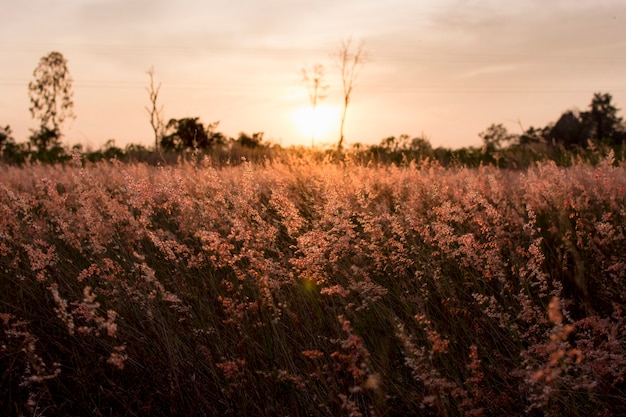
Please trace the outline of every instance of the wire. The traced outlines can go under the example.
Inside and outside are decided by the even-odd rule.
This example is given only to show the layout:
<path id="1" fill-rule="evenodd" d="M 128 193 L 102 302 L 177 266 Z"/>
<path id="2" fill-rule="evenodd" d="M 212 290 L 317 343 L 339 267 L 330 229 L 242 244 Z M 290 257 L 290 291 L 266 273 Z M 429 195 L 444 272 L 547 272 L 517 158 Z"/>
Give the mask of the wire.
<path id="1" fill-rule="evenodd" d="M 440 94 L 465 95 L 488 94 L 561 94 L 584 93 L 598 90 L 598 87 L 547 88 L 527 87 L 500 87 L 486 88 L 456 87 L 404 86 L 395 87 L 383 86 L 362 85 L 358 88 L 360 93 L 370 93 L 393 94 L 403 93 L 422 94 Z M 170 90 L 203 90 L 219 94 L 252 94 L 268 91 L 260 86 L 236 85 L 227 88 L 220 84 L 204 83 L 174 84 L 162 84 L 163 88 Z M 144 90 L 147 84 L 128 82 L 104 82 L 91 81 L 87 82 L 74 82 L 73 88 L 88 89 Z M 28 81 L 0 81 L 0 86 L 27 88 Z M 626 92 L 626 86 L 618 86 L 606 89 L 613 93 Z"/>
<path id="2" fill-rule="evenodd" d="M 128 54 L 146 56 L 155 56 L 154 52 L 158 53 L 157 57 L 176 56 L 182 55 L 189 56 L 213 56 L 213 53 L 222 53 L 228 55 L 244 55 L 248 57 L 254 55 L 283 55 L 289 57 L 299 54 L 307 54 L 318 53 L 323 56 L 327 56 L 329 51 L 316 48 L 272 47 L 265 46 L 257 47 L 198 46 L 170 45 L 149 45 L 95 44 L 56 44 L 57 49 L 72 50 L 72 55 Z M 387 50 L 374 54 L 377 61 L 385 62 L 391 59 L 395 61 L 463 63 L 474 62 L 483 63 L 493 60 L 537 60 L 541 63 L 548 61 L 553 64 L 570 64 L 574 62 L 581 65 L 616 64 L 626 63 L 626 56 L 618 55 L 588 55 L 505 53 L 429 52 L 419 48 L 406 48 L 402 51 Z M 15 52 L 22 53 L 40 52 L 41 46 L 30 44 L 8 43 L 0 44 L 0 49 L 11 49 Z"/>

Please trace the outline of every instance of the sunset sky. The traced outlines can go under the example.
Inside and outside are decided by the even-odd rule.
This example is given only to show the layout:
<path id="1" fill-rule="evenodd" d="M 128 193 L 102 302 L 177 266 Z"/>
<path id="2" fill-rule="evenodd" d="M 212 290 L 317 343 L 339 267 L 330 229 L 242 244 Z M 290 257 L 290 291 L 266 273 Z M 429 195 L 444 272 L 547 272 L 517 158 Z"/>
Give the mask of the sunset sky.
<path id="1" fill-rule="evenodd" d="M 611 92 L 617 107 L 626 109 L 626 3 L 622 0 L 512 0 L 506 1 L 436 0 L 317 0 L 209 1 L 191 0 L 0 0 L 0 126 L 10 125 L 18 142 L 25 141 L 37 122 L 30 117 L 27 87 L 40 58 L 52 51 L 60 51 L 68 61 L 74 84 L 75 120 L 66 123 L 64 142 L 97 148 L 110 138 L 122 147 L 131 142 L 151 146 L 154 140 L 146 111 L 149 68 L 154 67 L 156 80 L 162 84 L 160 98 L 165 118 L 199 117 L 205 123 L 220 121 L 219 130 L 228 135 L 264 131 L 266 139 L 284 146 L 311 143 L 311 136 L 298 118 L 308 105 L 307 91 L 300 81 L 302 68 L 320 63 L 326 66 L 329 97 L 322 101 L 329 126 L 327 137 L 317 137 L 319 143 L 334 143 L 338 138 L 342 89 L 338 71 L 330 56 L 347 37 L 363 42 L 371 57 L 358 77 L 347 114 L 345 133 L 347 145 L 359 142 L 372 145 L 391 135 L 426 136 L 434 146 L 457 147 L 481 144 L 477 134 L 493 123 L 503 123 L 510 131 L 520 133 L 520 127 L 543 126 L 557 119 L 563 111 L 573 108 L 586 109 L 594 92 Z"/>

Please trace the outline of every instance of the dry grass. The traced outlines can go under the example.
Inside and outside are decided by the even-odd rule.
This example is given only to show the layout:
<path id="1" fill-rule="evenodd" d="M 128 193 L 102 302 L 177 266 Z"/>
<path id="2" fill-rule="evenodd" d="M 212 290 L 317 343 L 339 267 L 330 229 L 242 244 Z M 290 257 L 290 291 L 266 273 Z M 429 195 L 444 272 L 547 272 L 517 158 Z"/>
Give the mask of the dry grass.
<path id="1" fill-rule="evenodd" d="M 422 415 L 444 416 L 559 415 L 600 416 L 626 415 L 626 279 L 626 168 L 609 157 L 596 166 L 581 163 L 565 169 L 548 162 L 520 173 L 485 167 L 478 169 L 445 169 L 438 166 L 374 167 L 295 160 L 214 168 L 210 162 L 156 168 L 141 164 L 99 163 L 95 165 L 0 167 L 0 407 L 11 415 L 58 415 L 131 416 L 146 415 L 369 416 Z"/>

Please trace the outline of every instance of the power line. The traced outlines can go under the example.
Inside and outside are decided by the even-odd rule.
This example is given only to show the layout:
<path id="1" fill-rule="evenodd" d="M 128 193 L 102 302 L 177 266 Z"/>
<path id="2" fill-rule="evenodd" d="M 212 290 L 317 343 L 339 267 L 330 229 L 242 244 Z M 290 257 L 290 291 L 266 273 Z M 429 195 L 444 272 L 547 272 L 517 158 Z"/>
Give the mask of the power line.
<path id="1" fill-rule="evenodd" d="M 240 46 L 196 45 L 192 46 L 180 45 L 167 45 L 91 44 L 55 44 L 57 49 L 71 49 L 73 54 L 85 55 L 112 54 L 117 54 L 147 55 L 161 57 L 176 55 L 193 56 L 201 56 L 205 54 L 220 53 L 221 57 L 243 55 L 248 56 L 263 55 L 270 56 L 283 55 L 289 57 L 301 54 L 310 54 L 315 53 L 325 57 L 329 51 L 318 48 L 286 47 L 254 46 L 244 47 Z M 393 49 L 376 52 L 374 56 L 383 62 L 387 59 L 417 62 L 445 62 L 454 63 L 483 62 L 494 59 L 505 60 L 537 60 L 543 63 L 547 60 L 551 63 L 575 63 L 583 65 L 612 64 L 621 64 L 626 63 L 626 56 L 620 55 L 603 55 L 591 54 L 579 55 L 542 53 L 542 54 L 519 53 L 451 52 L 438 52 L 428 51 L 427 48 L 416 47 L 416 48 Z M 6 43 L 0 44 L 0 49 L 7 49 L 19 53 L 40 52 L 43 47 L 32 44 Z"/>
<path id="2" fill-rule="evenodd" d="M 435 94 L 559 94 L 580 93 L 597 90 L 599 87 L 575 87 L 567 88 L 551 87 L 547 88 L 535 87 L 494 87 L 476 88 L 472 87 L 418 86 L 413 85 L 401 86 L 383 86 L 361 85 L 359 90 L 364 93 L 412 93 Z M 228 88 L 221 84 L 209 83 L 169 83 L 162 84 L 164 89 L 173 90 L 204 90 L 222 93 L 256 93 L 268 90 L 259 86 L 245 85 L 234 85 Z M 74 88 L 97 89 L 142 90 L 146 89 L 146 84 L 130 82 L 105 82 L 89 81 L 87 82 L 74 82 Z M 0 80 L 0 86 L 19 87 L 28 87 L 28 81 L 6 81 Z M 618 86 L 608 89 L 612 92 L 626 92 L 626 86 Z"/>

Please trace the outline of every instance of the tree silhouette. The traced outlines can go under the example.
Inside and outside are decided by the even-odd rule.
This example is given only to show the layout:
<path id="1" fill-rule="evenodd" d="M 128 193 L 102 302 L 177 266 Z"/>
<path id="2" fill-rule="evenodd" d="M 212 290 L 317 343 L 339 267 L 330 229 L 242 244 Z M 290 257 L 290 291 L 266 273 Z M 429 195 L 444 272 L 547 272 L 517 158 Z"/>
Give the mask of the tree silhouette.
<path id="1" fill-rule="evenodd" d="M 21 164 L 21 163 L 25 162 L 28 152 L 24 143 L 18 144 L 16 143 L 10 126 L 6 125 L 5 127 L 0 127 L 0 155 L 5 162 L 9 162 Z"/>
<path id="2" fill-rule="evenodd" d="M 154 76 L 154 68 L 152 67 L 147 73 L 150 79 L 150 84 L 146 89 L 149 95 L 150 105 L 145 107 L 150 117 L 150 124 L 153 130 L 155 139 L 155 150 L 158 150 L 159 146 L 159 142 L 163 135 L 165 126 L 164 125 L 162 113 L 163 113 L 163 106 L 158 107 L 158 95 L 162 84 L 155 85 Z"/>
<path id="3" fill-rule="evenodd" d="M 589 139 L 596 142 L 603 142 L 610 145 L 616 145 L 622 143 L 626 138 L 626 130 L 624 126 L 622 118 L 618 116 L 619 109 L 612 104 L 612 96 L 607 93 L 595 93 L 589 106 L 589 110 L 584 112 L 574 111 L 570 110 L 562 114 L 558 121 L 548 131 L 548 138 L 554 142 L 567 148 L 582 147 L 587 147 Z"/>
<path id="4" fill-rule="evenodd" d="M 217 145 L 221 145 L 225 142 L 225 138 L 223 134 L 215 130 L 220 122 L 215 122 L 210 124 L 205 128 L 196 116 L 195 118 L 171 119 L 166 126 L 166 131 L 171 133 L 164 135 L 161 139 L 161 147 L 167 151 L 183 151 L 189 149 L 201 149 L 205 150 Z"/>
<path id="5" fill-rule="evenodd" d="M 517 139 L 516 135 L 509 133 L 505 126 L 502 124 L 492 124 L 484 131 L 478 134 L 483 141 L 484 151 L 490 151 L 499 150 L 511 144 Z"/>
<path id="6" fill-rule="evenodd" d="M 589 107 L 589 111 L 581 113 L 580 117 L 583 125 L 588 130 L 589 138 L 596 141 L 606 141 L 610 144 L 619 144 L 624 138 L 623 119 L 616 114 L 620 111 L 612 103 L 612 96 L 607 93 L 595 93 Z"/>
<path id="7" fill-rule="evenodd" d="M 162 137 L 161 142 L 162 148 L 169 151 L 181 151 L 190 148 L 199 148 L 208 143 L 209 139 L 204 127 L 198 117 L 192 118 L 172 119 L 167 123 L 166 130 L 172 133 Z"/>
<path id="8" fill-rule="evenodd" d="M 326 92 L 329 87 L 325 81 L 325 67 L 321 64 L 316 64 L 308 71 L 306 67 L 302 69 L 302 76 L 303 74 L 302 83 L 306 86 L 312 111 L 312 116 L 315 118 L 316 110 L 319 101 L 327 97 Z M 311 140 L 312 147 L 314 147 L 315 133 L 315 128 L 313 128 L 311 134 L 312 135 Z M 313 121 L 315 124 L 315 119 Z"/>
<path id="9" fill-rule="evenodd" d="M 72 79 L 69 73 L 67 62 L 60 52 L 52 52 L 42 58 L 33 73 L 35 79 L 29 83 L 28 87 L 31 104 L 30 111 L 33 118 L 40 119 L 40 130 L 32 133 L 31 142 L 41 151 L 47 151 L 49 146 L 58 144 L 61 134 L 61 127 L 66 118 L 74 118 L 73 103 Z"/>
<path id="10" fill-rule="evenodd" d="M 238 138 L 234 142 L 239 144 L 243 147 L 248 148 L 257 148 L 263 145 L 262 143 L 264 132 L 256 132 L 251 135 L 240 131 Z"/>
<path id="11" fill-rule="evenodd" d="M 0 127 L 0 150 L 1 152 L 4 148 L 6 144 L 14 142 L 14 140 L 12 135 L 12 131 L 11 126 L 7 125 L 4 127 Z"/>
<path id="12" fill-rule="evenodd" d="M 578 147 L 583 147 L 587 146 L 587 141 L 589 137 L 589 132 L 587 127 L 583 124 L 579 115 L 577 112 L 570 110 L 562 114 L 558 120 L 550 130 L 549 129 L 548 137 L 554 144 L 561 145 L 567 149 Z"/>
<path id="13" fill-rule="evenodd" d="M 338 50 L 332 55 L 336 64 L 340 70 L 341 74 L 343 89 L 343 109 L 340 128 L 340 136 L 337 148 L 338 152 L 342 149 L 344 138 L 344 128 L 346 115 L 352 92 L 355 82 L 362 68 L 369 59 L 369 53 L 363 47 L 362 41 L 353 52 L 351 37 L 346 40 L 344 40 Z"/>

